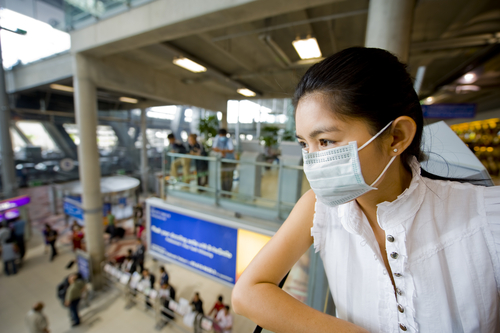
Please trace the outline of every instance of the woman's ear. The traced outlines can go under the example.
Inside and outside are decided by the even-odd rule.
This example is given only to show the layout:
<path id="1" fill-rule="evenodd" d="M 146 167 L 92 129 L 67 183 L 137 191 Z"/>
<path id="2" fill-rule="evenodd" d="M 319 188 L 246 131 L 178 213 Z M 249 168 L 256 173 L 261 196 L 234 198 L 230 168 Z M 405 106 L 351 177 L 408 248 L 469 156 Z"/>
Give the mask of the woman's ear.
<path id="1" fill-rule="evenodd" d="M 411 144 L 415 135 L 417 128 L 415 121 L 411 118 L 407 116 L 402 116 L 395 119 L 391 127 L 391 137 L 392 141 L 390 145 L 390 152 L 389 152 L 392 156 L 399 155 Z"/>

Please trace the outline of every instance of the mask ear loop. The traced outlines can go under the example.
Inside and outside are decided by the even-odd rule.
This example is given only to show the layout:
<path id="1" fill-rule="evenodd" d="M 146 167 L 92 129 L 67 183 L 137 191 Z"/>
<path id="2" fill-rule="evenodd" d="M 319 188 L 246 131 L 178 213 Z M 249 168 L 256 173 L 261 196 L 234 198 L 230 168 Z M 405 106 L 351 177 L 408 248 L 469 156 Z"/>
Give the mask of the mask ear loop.
<path id="1" fill-rule="evenodd" d="M 371 187 L 373 187 L 380 179 L 385 173 L 397 156 L 398 155 L 396 155 L 392 157 L 390 161 L 384 169 L 379 176 L 370 186 Z M 376 189 L 375 187 L 374 189 Z"/>
<path id="2" fill-rule="evenodd" d="M 375 135 L 359 148 L 358 147 L 358 151 L 362 150 L 364 148 L 374 140 L 390 126 L 393 122 L 392 120 L 390 123 L 389 123 L 383 128 Z"/>

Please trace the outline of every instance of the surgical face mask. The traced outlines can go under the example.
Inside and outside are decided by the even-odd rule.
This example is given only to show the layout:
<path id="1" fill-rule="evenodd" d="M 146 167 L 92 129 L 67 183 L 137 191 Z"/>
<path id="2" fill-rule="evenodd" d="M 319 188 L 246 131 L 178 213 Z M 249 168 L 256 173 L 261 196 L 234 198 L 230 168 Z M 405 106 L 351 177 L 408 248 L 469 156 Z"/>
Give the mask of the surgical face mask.
<path id="1" fill-rule="evenodd" d="M 357 142 L 351 142 L 347 145 L 317 152 L 309 153 L 303 150 L 304 171 L 309 182 L 318 200 L 327 205 L 332 207 L 346 203 L 372 190 L 377 190 L 373 186 L 379 181 L 396 157 L 394 155 L 379 176 L 371 185 L 366 184 L 362 175 L 358 152 L 364 148 L 374 140 L 392 124 L 392 121 L 362 146 L 357 149 Z"/>

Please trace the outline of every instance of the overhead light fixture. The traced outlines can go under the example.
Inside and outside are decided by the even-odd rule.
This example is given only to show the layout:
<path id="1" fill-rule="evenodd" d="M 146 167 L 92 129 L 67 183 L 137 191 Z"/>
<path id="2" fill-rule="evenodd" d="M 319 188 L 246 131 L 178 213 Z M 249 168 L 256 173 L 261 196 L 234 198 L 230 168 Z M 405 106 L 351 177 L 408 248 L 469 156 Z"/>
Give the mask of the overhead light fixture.
<path id="1" fill-rule="evenodd" d="M 239 88 L 241 89 L 237 89 L 237 92 L 242 95 L 247 97 L 251 97 L 256 96 L 256 93 L 248 89 L 244 88 Z"/>
<path id="2" fill-rule="evenodd" d="M 475 82 L 478 78 L 476 74 L 472 72 L 469 72 L 461 77 L 458 81 L 463 84 L 469 84 Z"/>
<path id="3" fill-rule="evenodd" d="M 435 100 L 435 98 L 431 96 L 428 97 L 424 100 L 422 104 L 427 105 L 428 105 L 432 104 Z"/>
<path id="4" fill-rule="evenodd" d="M 476 85 L 458 85 L 456 88 L 456 93 L 461 93 L 476 92 L 481 90 L 481 87 Z"/>
<path id="5" fill-rule="evenodd" d="M 50 87 L 51 89 L 64 91 L 69 92 L 74 92 L 74 88 L 70 86 L 68 86 L 57 84 L 51 84 Z"/>
<path id="6" fill-rule="evenodd" d="M 323 57 L 318 44 L 316 38 L 311 37 L 306 39 L 298 39 L 292 42 L 293 45 L 299 55 L 300 59 L 310 59 Z"/>
<path id="7" fill-rule="evenodd" d="M 183 57 L 178 57 L 173 59 L 173 63 L 176 65 L 195 73 L 206 72 L 207 68 L 187 58 Z"/>
<path id="8" fill-rule="evenodd" d="M 137 104 L 138 103 L 138 99 L 136 99 L 128 97 L 121 97 L 118 99 L 122 102 L 134 104 Z"/>

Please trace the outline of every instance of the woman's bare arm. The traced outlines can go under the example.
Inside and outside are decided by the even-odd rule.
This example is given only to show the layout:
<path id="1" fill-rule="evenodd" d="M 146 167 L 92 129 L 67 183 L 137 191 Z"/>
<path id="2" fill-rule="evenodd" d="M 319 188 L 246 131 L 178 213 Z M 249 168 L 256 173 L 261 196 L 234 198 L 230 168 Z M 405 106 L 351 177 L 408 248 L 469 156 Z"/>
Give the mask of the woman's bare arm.
<path id="1" fill-rule="evenodd" d="M 366 332 L 365 330 L 353 324 L 322 313 L 300 302 L 282 290 L 277 286 L 279 282 L 311 245 L 313 241 L 310 231 L 313 223 L 315 200 L 314 192 L 309 191 L 298 201 L 290 215 L 279 230 L 257 255 L 244 272 L 233 289 L 232 300 L 233 307 L 236 313 L 243 315 L 263 327 L 277 333 L 284 332 L 288 333 L 311 332 Z"/>

